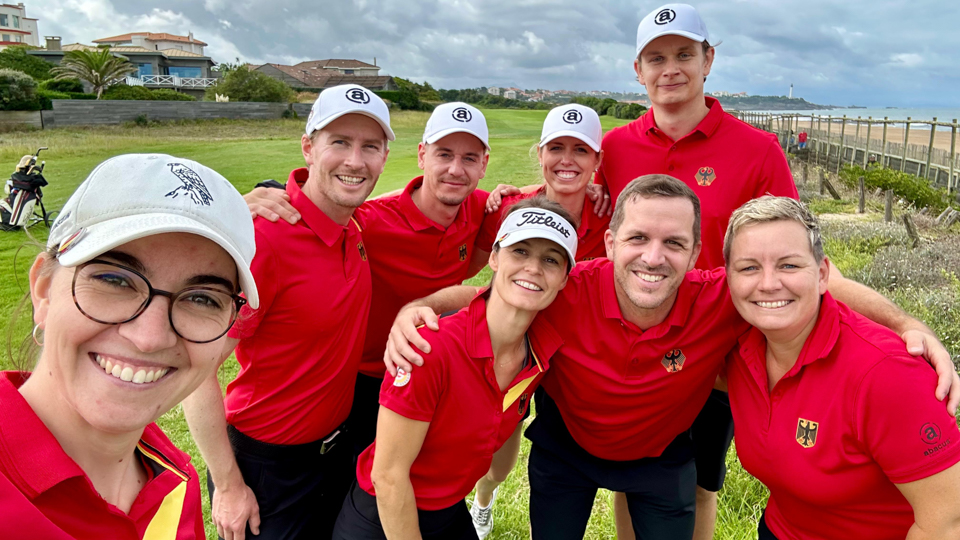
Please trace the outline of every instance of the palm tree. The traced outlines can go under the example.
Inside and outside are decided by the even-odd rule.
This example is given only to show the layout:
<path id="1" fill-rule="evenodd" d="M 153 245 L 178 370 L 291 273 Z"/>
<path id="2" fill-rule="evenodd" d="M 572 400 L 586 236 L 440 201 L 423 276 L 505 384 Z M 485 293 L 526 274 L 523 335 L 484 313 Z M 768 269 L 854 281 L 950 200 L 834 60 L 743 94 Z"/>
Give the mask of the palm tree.
<path id="1" fill-rule="evenodd" d="M 66 52 L 60 65 L 50 70 L 57 80 L 74 78 L 89 82 L 97 95 L 97 99 L 101 98 L 104 89 L 124 78 L 129 74 L 137 71 L 136 67 L 125 58 L 116 56 L 106 48 L 99 48 L 95 51 L 87 50 L 77 50 Z"/>

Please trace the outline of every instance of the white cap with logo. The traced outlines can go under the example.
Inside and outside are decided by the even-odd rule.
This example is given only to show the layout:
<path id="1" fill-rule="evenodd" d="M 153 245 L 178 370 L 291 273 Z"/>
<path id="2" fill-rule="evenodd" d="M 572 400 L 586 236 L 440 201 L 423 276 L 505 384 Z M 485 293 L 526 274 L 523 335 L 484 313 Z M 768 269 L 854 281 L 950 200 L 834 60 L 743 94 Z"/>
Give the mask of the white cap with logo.
<path id="1" fill-rule="evenodd" d="M 462 132 L 474 135 L 482 142 L 488 151 L 490 150 L 488 139 L 488 128 L 483 114 L 476 108 L 466 103 L 460 102 L 442 103 L 436 107 L 426 124 L 423 139 L 424 144 L 432 144 L 444 137 L 454 133 Z"/>
<path id="2" fill-rule="evenodd" d="M 576 138 L 584 142 L 595 151 L 599 152 L 602 135 L 602 129 L 599 116 L 594 109 L 578 104 L 569 104 L 553 108 L 548 114 L 544 122 L 539 146 L 543 147 L 549 142 L 557 138 L 567 136 Z"/>
<path id="3" fill-rule="evenodd" d="M 700 43 L 709 40 L 709 35 L 705 24 L 697 11 L 693 6 L 686 4 L 666 4 L 654 10 L 644 17 L 638 26 L 636 51 L 638 56 L 651 41 L 666 35 L 679 35 Z"/>
<path id="4" fill-rule="evenodd" d="M 575 227 L 565 219 L 554 212 L 544 209 L 531 207 L 511 212 L 506 216 L 498 231 L 496 242 L 502 247 L 506 247 L 522 241 L 534 238 L 541 238 L 555 242 L 563 248 L 567 255 L 571 268 L 575 266 L 576 254 L 578 246 L 578 235 Z"/>
<path id="5" fill-rule="evenodd" d="M 347 114 L 361 114 L 376 120 L 380 125 L 389 141 L 395 140 L 395 135 L 390 126 L 390 119 L 388 107 L 382 99 L 371 91 L 359 85 L 353 84 L 347 84 L 328 88 L 322 92 L 313 105 L 307 120 L 305 132 L 309 137 L 313 132 L 323 128 L 335 120 Z"/>
<path id="6" fill-rule="evenodd" d="M 97 166 L 67 201 L 50 231 L 46 247 L 58 249 L 57 261 L 64 267 L 77 266 L 130 241 L 158 234 L 177 232 L 196 234 L 214 242 L 224 249 L 236 262 L 241 288 L 251 308 L 257 308 L 259 304 L 258 292 L 250 267 L 256 248 L 252 218 L 243 197 L 222 175 L 194 161 L 161 154 L 127 154 L 108 159 Z"/>

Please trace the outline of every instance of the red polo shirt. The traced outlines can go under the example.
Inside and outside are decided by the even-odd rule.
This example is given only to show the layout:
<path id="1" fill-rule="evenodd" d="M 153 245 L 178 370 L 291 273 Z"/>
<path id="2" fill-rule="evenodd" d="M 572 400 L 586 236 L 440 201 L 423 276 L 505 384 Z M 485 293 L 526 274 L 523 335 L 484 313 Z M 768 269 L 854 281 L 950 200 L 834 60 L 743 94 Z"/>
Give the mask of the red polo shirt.
<path id="1" fill-rule="evenodd" d="M 578 234 L 578 247 L 575 261 L 580 262 L 606 256 L 604 240 L 604 233 L 609 228 L 610 216 L 598 217 L 593 210 L 595 203 L 585 196 L 584 204 L 580 218 L 580 224 L 577 230 Z M 495 241 L 502 219 L 509 207 L 518 202 L 546 192 L 546 186 L 542 185 L 536 192 L 518 194 L 504 198 L 497 213 L 490 215 L 494 218 L 484 222 L 482 231 L 478 240 L 478 245 L 485 245 L 488 252 Z"/>
<path id="2" fill-rule="evenodd" d="M 423 355 L 425 362 L 406 378 L 384 379 L 379 404 L 407 418 L 431 423 L 418 456 L 412 465 L 410 473 L 418 508 L 424 510 L 439 510 L 447 508 L 462 500 L 488 470 L 494 454 L 515 431 L 528 407 L 534 391 L 548 366 L 548 361 L 562 343 L 558 333 L 541 316 L 536 318 L 527 333 L 531 346 L 533 359 L 502 393 L 495 377 L 493 352 L 486 320 L 486 300 L 479 295 L 468 307 L 449 317 L 441 318 L 439 332 L 422 329 L 421 334 L 431 345 L 432 353 Z M 359 486 L 370 494 L 376 495 L 370 476 L 376 449 L 376 441 L 359 456 L 357 471 Z"/>
<path id="3" fill-rule="evenodd" d="M 723 266 L 722 249 L 723 240 L 730 214 L 746 202 L 766 194 L 798 198 L 798 192 L 784 154 L 775 135 L 759 130 L 727 114 L 713 97 L 705 97 L 710 111 L 691 133 L 676 142 L 656 127 L 653 108 L 632 123 L 608 131 L 602 142 L 604 156 L 594 182 L 607 186 L 614 201 L 629 182 L 642 175 L 660 173 L 678 178 L 691 187 L 701 200 L 703 250 L 697 262 L 697 268 L 710 269 Z"/>
<path id="4" fill-rule="evenodd" d="M 245 306 L 229 335 L 240 340 L 235 352 L 241 368 L 237 378 L 228 385 L 225 401 L 227 421 L 244 434 L 261 441 L 276 444 L 302 444 L 321 439 L 343 423 L 350 412 L 371 297 L 370 268 L 358 225 L 352 221 L 345 227 L 335 224 L 304 195 L 299 184 L 307 180 L 308 170 L 304 168 L 292 171 L 286 187 L 290 202 L 303 218 L 294 225 L 279 219 L 276 223 L 263 219 L 254 220 L 257 251 L 251 266 L 260 293 L 260 308 L 254 311 Z"/>
<path id="5" fill-rule="evenodd" d="M 663 323 L 643 331 L 625 319 L 620 311 L 614 283 L 613 263 L 604 258 L 577 265 L 556 300 L 541 314 L 563 335 L 578 337 L 566 340 L 555 356 L 543 386 L 556 403 L 566 426 L 577 443 L 595 457 L 608 460 L 625 461 L 658 456 L 676 436 L 689 428 L 707 400 L 725 357 L 748 327 L 731 304 L 723 269 L 710 272 L 695 270 L 687 274 L 679 288 L 674 306 Z"/>
<path id="6" fill-rule="evenodd" d="M 368 376 L 383 378 L 385 371 L 383 356 L 389 330 L 401 307 L 414 300 L 425 297 L 447 286 L 458 285 L 468 278 L 467 272 L 476 246 L 487 252 L 492 244 L 482 245 L 477 242 L 478 233 L 485 217 L 484 208 L 488 193 L 478 189 L 462 203 L 456 218 L 449 227 L 444 228 L 426 217 L 412 199 L 412 193 L 423 185 L 422 175 L 412 180 L 400 195 L 369 200 L 357 209 L 355 216 L 363 229 L 362 236 L 370 262 L 373 291 L 373 301 L 369 315 L 360 372 Z"/>
<path id="7" fill-rule="evenodd" d="M 960 437 L 955 420 L 933 396 L 938 377 L 923 360 L 909 356 L 900 337 L 837 302 L 827 293 L 823 298 L 816 326 L 806 341 L 795 366 L 769 392 L 765 365 L 766 341 L 760 330 L 750 329 L 727 365 L 730 399 L 737 431 L 737 452 L 744 468 L 768 487 L 771 493 L 765 515 L 768 527 L 780 540 L 799 540 L 833 538 L 903 539 L 914 522 L 913 509 L 894 484 L 918 481 L 960 462 Z"/>
<path id="8" fill-rule="evenodd" d="M 88 539 L 134 540 L 160 538 L 175 540 L 204 540 L 204 532 L 198 475 L 189 462 L 190 458 L 174 446 L 155 423 L 144 428 L 136 453 L 148 474 L 148 481 L 141 489 L 129 512 L 125 513 L 102 498 L 84 472 L 63 450 L 59 443 L 19 393 L 18 388 L 23 382 L 19 372 L 0 372 L 0 530 L 5 531 L 5 537 L 51 540 Z"/>

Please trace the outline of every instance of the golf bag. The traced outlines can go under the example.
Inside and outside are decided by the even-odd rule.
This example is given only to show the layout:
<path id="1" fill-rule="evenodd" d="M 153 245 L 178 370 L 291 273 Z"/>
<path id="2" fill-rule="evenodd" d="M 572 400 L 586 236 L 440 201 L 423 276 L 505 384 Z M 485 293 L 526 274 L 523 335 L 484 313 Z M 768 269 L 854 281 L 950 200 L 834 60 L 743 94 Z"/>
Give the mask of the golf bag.
<path id="1" fill-rule="evenodd" d="M 7 231 L 12 231 L 29 226 L 42 220 L 49 226 L 48 216 L 42 202 L 42 192 L 41 188 L 49 184 L 42 175 L 44 162 L 37 166 L 37 160 L 38 150 L 37 154 L 24 156 L 20 161 L 15 171 L 6 183 L 5 190 L 6 197 L 0 200 L 0 229 Z M 39 216 L 34 217 L 34 212 L 37 204 L 40 208 Z"/>

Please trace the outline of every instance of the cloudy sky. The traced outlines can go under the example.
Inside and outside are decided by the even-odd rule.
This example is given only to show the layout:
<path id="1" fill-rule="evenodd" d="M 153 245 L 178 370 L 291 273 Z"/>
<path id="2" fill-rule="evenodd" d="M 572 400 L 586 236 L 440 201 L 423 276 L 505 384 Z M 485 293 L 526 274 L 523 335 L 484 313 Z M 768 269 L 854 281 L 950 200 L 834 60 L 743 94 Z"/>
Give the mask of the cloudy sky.
<path id="1" fill-rule="evenodd" d="M 210 46 L 204 51 L 216 61 L 273 62 L 287 64 L 321 58 L 354 58 L 381 65 L 383 73 L 431 83 L 437 88 L 461 88 L 494 85 L 549 89 L 643 91 L 632 72 L 637 24 L 644 15 L 660 5 L 662 1 L 552 0 L 205 0 L 26 0 L 28 16 L 38 18 L 41 35 L 61 35 L 65 43 L 82 42 L 134 31 L 192 33 Z M 793 82 L 796 95 L 821 104 L 916 107 L 960 107 L 960 3 L 956 0 L 845 0 L 728 0 L 696 2 L 714 41 L 722 40 L 706 91 L 723 90 L 765 95 L 785 95 Z"/>

